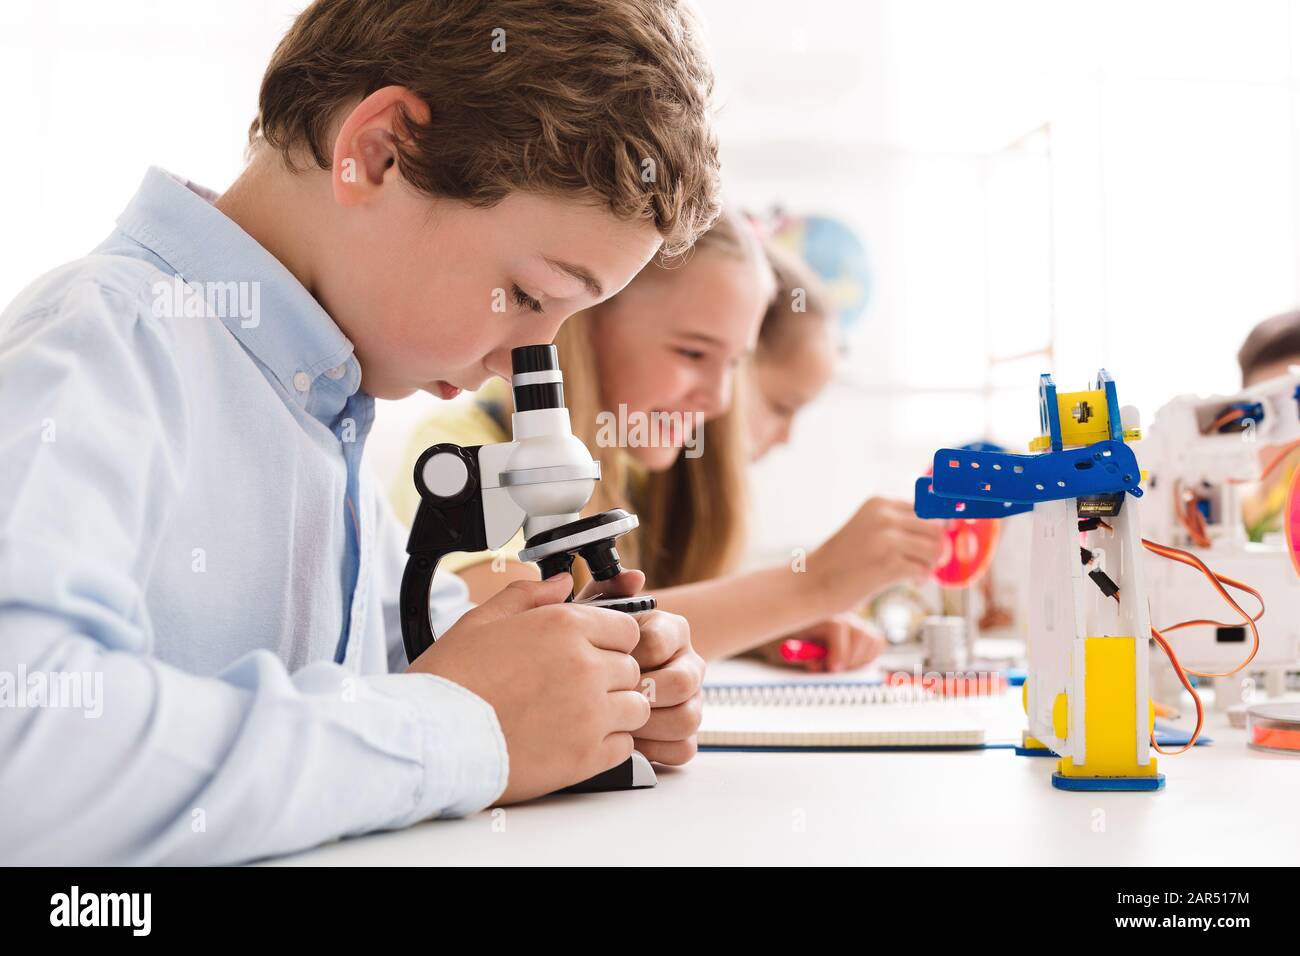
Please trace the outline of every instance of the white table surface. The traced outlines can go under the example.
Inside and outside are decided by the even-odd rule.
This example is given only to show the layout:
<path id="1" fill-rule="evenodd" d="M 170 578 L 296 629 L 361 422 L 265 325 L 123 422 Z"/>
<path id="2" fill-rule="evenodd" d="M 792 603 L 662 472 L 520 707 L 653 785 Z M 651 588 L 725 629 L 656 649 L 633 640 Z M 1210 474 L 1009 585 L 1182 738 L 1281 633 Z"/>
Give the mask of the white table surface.
<path id="1" fill-rule="evenodd" d="M 1055 759 L 1019 757 L 1010 750 L 922 753 L 702 753 L 684 769 L 660 769 L 658 786 L 652 790 L 549 797 L 521 806 L 489 810 L 463 820 L 434 821 L 403 831 L 343 841 L 273 862 L 305 865 L 700 864 L 978 864 L 1140 865 L 1297 864 L 1300 852 L 1300 758 L 1248 749 L 1244 733 L 1211 711 L 1206 729 L 1216 742 L 1180 756 L 1158 758 L 1167 788 L 1155 793 L 1078 793 L 1055 790 L 1049 782 Z"/>

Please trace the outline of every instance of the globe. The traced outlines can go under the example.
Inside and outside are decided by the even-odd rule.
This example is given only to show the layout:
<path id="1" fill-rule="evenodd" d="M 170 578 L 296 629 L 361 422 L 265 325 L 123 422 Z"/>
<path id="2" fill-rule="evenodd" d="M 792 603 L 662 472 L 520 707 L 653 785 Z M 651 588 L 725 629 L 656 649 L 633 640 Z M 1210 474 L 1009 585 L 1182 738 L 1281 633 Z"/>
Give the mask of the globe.
<path id="1" fill-rule="evenodd" d="M 869 262 L 865 246 L 852 229 L 839 220 L 822 215 L 786 216 L 772 234 L 773 241 L 797 255 L 822 279 L 835 310 L 838 324 L 846 332 L 862 317 L 868 302 L 871 284 Z"/>

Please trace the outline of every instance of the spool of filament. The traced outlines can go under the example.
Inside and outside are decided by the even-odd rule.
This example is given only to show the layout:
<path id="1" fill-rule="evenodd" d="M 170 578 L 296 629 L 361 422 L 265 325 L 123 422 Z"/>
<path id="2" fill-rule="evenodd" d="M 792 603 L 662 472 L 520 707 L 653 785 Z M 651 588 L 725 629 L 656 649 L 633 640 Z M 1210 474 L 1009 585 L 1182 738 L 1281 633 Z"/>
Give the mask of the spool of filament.
<path id="1" fill-rule="evenodd" d="M 1249 746 L 1255 749 L 1285 753 L 1300 754 L 1300 702 L 1253 705 L 1247 711 L 1247 730 Z"/>

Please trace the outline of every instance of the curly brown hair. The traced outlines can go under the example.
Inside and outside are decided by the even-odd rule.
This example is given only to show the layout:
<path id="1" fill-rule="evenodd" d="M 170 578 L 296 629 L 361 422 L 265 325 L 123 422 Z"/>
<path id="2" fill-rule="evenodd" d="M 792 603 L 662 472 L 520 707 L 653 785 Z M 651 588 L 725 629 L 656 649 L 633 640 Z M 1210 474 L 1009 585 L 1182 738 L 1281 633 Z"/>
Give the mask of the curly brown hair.
<path id="1" fill-rule="evenodd" d="M 330 132 L 342 106 L 389 85 L 412 90 L 430 108 L 430 120 L 422 125 L 403 113 L 407 136 L 397 146 L 402 176 L 425 193 L 489 207 L 514 190 L 593 195 L 622 220 L 651 220 L 664 240 L 663 254 L 670 257 L 688 248 L 719 215 L 719 158 L 710 116 L 713 77 L 692 16 L 675 0 L 319 0 L 300 13 L 272 56 L 261 86 L 258 115 L 250 129 L 250 144 L 262 140 L 279 150 L 291 168 L 332 168 Z"/>

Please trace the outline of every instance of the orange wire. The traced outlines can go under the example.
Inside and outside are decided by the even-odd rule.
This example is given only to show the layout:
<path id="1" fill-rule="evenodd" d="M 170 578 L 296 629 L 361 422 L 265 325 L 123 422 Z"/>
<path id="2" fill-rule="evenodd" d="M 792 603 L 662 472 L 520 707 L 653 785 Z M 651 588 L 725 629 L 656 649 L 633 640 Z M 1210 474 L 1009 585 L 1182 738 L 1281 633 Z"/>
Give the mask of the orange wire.
<path id="1" fill-rule="evenodd" d="M 1194 747 L 1204 726 L 1204 705 L 1187 675 L 1207 677 L 1227 677 L 1237 673 L 1250 664 L 1258 652 L 1260 640 L 1257 623 L 1265 611 L 1265 603 L 1260 592 L 1241 581 L 1214 572 L 1197 556 L 1180 549 L 1142 538 L 1142 545 L 1159 556 L 1196 568 L 1202 572 L 1229 606 L 1240 614 L 1244 622 L 1251 629 L 1253 639 L 1251 652 L 1241 664 L 1229 671 L 1221 673 L 1192 671 L 1184 668 L 1172 647 L 1165 637 L 1165 633 L 1193 626 L 1235 626 L 1221 622 L 1205 619 L 1183 621 L 1161 630 L 1150 625 L 1151 635 L 1167 656 L 1179 680 L 1193 699 L 1196 711 L 1196 723 L 1186 745 L 1177 750 L 1166 750 L 1160 747 L 1152 733 L 1151 746 L 1156 752 L 1166 756 L 1182 754 Z M 1251 594 L 1259 603 L 1260 607 L 1257 615 L 1251 616 L 1228 593 L 1224 585 Z M 1099 518 L 1099 524 L 1113 533 L 1113 527 Z"/>
<path id="2" fill-rule="evenodd" d="M 1255 589 L 1230 577 L 1217 575 L 1197 555 L 1143 538 L 1141 544 L 1157 555 L 1188 565 L 1202 571 L 1221 596 L 1242 618 L 1251 631 L 1253 640 L 1251 652 L 1237 667 L 1224 673 L 1191 671 L 1183 667 L 1172 647 L 1166 639 L 1163 633 L 1193 626 L 1234 626 L 1206 619 L 1198 619 L 1181 622 L 1161 630 L 1151 625 L 1152 637 L 1166 654 L 1180 681 L 1193 699 L 1197 715 L 1196 725 L 1186 745 L 1178 750 L 1163 750 L 1152 735 L 1151 746 L 1159 753 L 1166 755 L 1177 755 L 1185 752 L 1195 745 L 1204 724 L 1204 705 L 1187 675 L 1210 677 L 1227 677 L 1237 673 L 1250 664 L 1258 652 L 1260 639 L 1257 624 L 1265 610 L 1263 596 Z M 1247 614 L 1225 589 L 1224 585 L 1249 593 L 1259 601 L 1260 611 L 1254 616 Z"/>
<path id="3" fill-rule="evenodd" d="M 1260 592 L 1242 582 L 1216 574 L 1197 556 L 1177 548 L 1152 542 L 1144 538 L 1141 543 L 1149 550 L 1161 556 L 1201 570 L 1227 604 L 1240 615 L 1252 634 L 1252 649 L 1247 658 L 1229 672 L 1203 672 L 1188 670 L 1190 675 L 1206 677 L 1226 677 L 1234 675 L 1249 665 L 1258 652 L 1260 640 L 1256 623 L 1264 614 L 1264 601 Z M 1224 584 L 1252 595 L 1260 603 L 1260 612 L 1254 616 L 1249 615 L 1224 588 Z M 1183 622 L 1164 628 L 1166 632 L 1199 625 L 1232 626 L 1221 622 L 1200 619 Z"/>
<path id="4" fill-rule="evenodd" d="M 1252 620 L 1258 622 L 1264 614 L 1264 601 L 1257 591 L 1242 582 L 1224 575 L 1215 574 L 1220 582 L 1234 588 L 1253 594 L 1260 603 L 1260 610 L 1253 616 Z M 1162 633 L 1166 633 L 1194 626 L 1232 627 L 1236 625 L 1230 623 L 1207 619 L 1193 619 L 1163 628 Z"/>
<path id="5" fill-rule="evenodd" d="M 1244 409 L 1236 408 L 1229 411 L 1221 415 L 1210 424 L 1203 434 L 1209 434 L 1215 432 L 1223 426 L 1231 422 L 1239 420 L 1247 416 Z"/>
<path id="6" fill-rule="evenodd" d="M 1153 638 L 1166 654 L 1180 681 L 1193 699 L 1196 711 L 1196 723 L 1194 729 L 1187 742 L 1180 750 L 1166 750 L 1160 747 L 1153 733 L 1151 739 L 1151 747 L 1158 753 L 1165 755 L 1176 755 L 1184 753 L 1194 747 L 1203 727 L 1204 719 L 1204 711 L 1203 704 L 1172 648 L 1159 630 L 1152 626 L 1151 633 Z"/>

